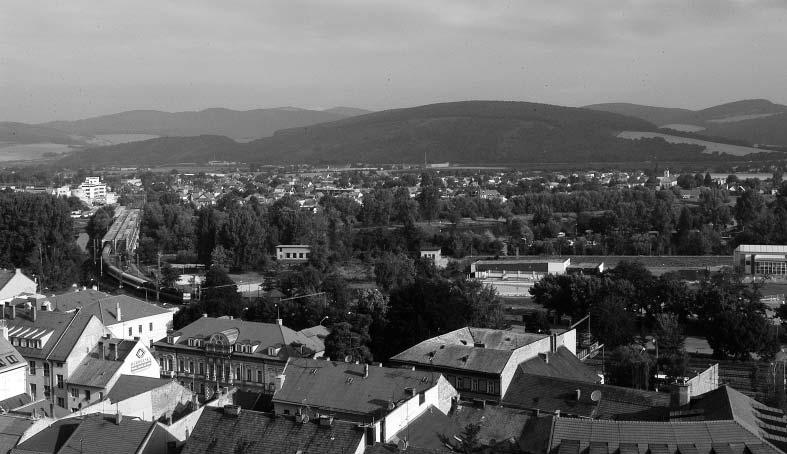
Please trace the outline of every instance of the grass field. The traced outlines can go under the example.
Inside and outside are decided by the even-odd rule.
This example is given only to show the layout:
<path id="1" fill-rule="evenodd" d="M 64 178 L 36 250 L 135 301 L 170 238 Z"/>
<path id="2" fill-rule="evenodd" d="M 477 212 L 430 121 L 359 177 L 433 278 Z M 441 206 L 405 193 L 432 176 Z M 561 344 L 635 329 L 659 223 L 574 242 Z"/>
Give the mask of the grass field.
<path id="1" fill-rule="evenodd" d="M 37 160 L 50 159 L 62 153 L 69 153 L 73 150 L 69 145 L 49 143 L 31 144 L 14 144 L 0 143 L 0 161 L 4 162 L 13 161 L 32 161 Z"/>
<path id="2" fill-rule="evenodd" d="M 711 153 L 715 152 L 724 153 L 735 156 L 744 156 L 750 154 L 763 152 L 764 150 L 756 148 L 726 144 L 712 142 L 652 132 L 632 131 L 622 131 L 617 137 L 628 139 L 633 139 L 652 138 L 659 137 L 671 143 L 683 143 L 699 145 L 705 147 L 704 153 Z"/>

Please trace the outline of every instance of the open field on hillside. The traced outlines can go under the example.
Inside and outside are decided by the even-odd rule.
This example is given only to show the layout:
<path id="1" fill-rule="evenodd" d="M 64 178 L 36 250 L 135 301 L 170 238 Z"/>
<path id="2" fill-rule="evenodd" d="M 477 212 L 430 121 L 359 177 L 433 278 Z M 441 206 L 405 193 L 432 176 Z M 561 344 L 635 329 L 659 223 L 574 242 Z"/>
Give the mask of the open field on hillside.
<path id="1" fill-rule="evenodd" d="M 26 161 L 48 159 L 58 157 L 63 153 L 69 153 L 73 150 L 69 145 L 49 143 L 29 144 L 16 144 L 0 143 L 0 161 L 4 162 L 13 161 Z"/>
<path id="2" fill-rule="evenodd" d="M 765 151 L 757 148 L 718 143 L 695 139 L 688 138 L 653 132 L 633 131 L 623 131 L 616 136 L 620 138 L 629 139 L 655 138 L 659 137 L 670 143 L 684 143 L 698 145 L 705 147 L 704 153 L 710 153 L 717 152 L 737 156 L 743 156 L 754 153 L 759 153 Z"/>

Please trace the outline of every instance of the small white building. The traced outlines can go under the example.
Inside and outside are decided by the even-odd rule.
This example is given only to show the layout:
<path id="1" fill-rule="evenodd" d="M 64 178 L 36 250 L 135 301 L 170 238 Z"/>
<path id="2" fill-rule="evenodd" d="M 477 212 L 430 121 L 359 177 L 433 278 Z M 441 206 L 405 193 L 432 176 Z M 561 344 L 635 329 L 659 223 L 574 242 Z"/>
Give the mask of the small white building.
<path id="1" fill-rule="evenodd" d="M 441 248 L 437 247 L 433 248 L 424 248 L 420 250 L 420 257 L 431 260 L 435 263 L 436 268 L 441 269 L 446 267 L 448 260 L 442 257 Z"/>
<path id="2" fill-rule="evenodd" d="M 107 185 L 100 182 L 100 177 L 86 177 L 84 182 L 82 183 L 76 188 L 71 191 L 71 195 L 75 196 L 84 202 L 89 205 L 96 203 L 100 204 L 107 203 Z"/>
<path id="3" fill-rule="evenodd" d="M 299 261 L 304 262 L 308 260 L 310 255 L 311 249 L 310 245 L 276 245 L 276 259 L 282 261 Z"/>
<path id="4" fill-rule="evenodd" d="M 5 302 L 10 300 L 23 294 L 35 294 L 37 289 L 37 283 L 22 273 L 21 269 L 18 268 L 14 270 L 0 270 L 0 302 Z"/>

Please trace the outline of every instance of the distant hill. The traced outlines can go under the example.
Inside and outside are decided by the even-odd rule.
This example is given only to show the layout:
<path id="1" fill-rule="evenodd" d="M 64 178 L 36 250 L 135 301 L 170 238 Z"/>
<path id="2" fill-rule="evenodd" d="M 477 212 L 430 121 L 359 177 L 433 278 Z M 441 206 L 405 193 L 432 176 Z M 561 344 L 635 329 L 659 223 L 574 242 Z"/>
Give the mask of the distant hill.
<path id="1" fill-rule="evenodd" d="M 687 144 L 671 144 L 660 138 L 631 140 L 615 137 L 623 131 L 657 131 L 655 125 L 640 119 L 586 109 L 520 102 L 484 101 L 468 101 L 437 104 L 378 112 L 326 123 L 277 131 L 273 136 L 246 143 L 240 143 L 214 136 L 183 138 L 172 137 L 98 148 L 76 153 L 63 162 L 69 166 L 81 163 L 104 164 L 156 164 L 182 162 L 205 162 L 214 158 L 271 164 L 368 162 L 377 163 L 423 162 L 425 156 L 428 161 L 472 164 L 516 164 L 560 162 L 565 163 L 629 161 L 634 162 L 648 161 L 655 157 L 661 160 L 710 160 L 719 158 L 702 153 L 703 147 Z"/>
<path id="2" fill-rule="evenodd" d="M 244 144 L 239 143 L 227 137 L 211 135 L 184 137 L 165 137 L 101 147 L 95 147 L 75 152 L 60 160 L 61 165 L 79 167 L 95 165 L 100 166 L 116 164 L 121 165 L 153 165 L 187 163 L 203 163 L 213 160 L 238 160 L 246 157 Z"/>
<path id="3" fill-rule="evenodd" d="M 664 108 L 620 103 L 600 104 L 590 105 L 585 108 L 636 117 L 649 121 L 661 127 L 668 126 L 673 129 L 696 131 L 705 136 L 725 138 L 753 144 L 787 146 L 787 106 L 776 104 L 764 99 L 753 99 L 733 102 L 695 111 L 683 109 Z"/>
<path id="4" fill-rule="evenodd" d="M 72 145 L 84 144 L 87 138 L 74 135 L 54 128 L 13 122 L 0 122 L 0 143 L 5 142 L 19 144 L 50 143 Z"/>
<path id="5" fill-rule="evenodd" d="M 343 107 L 320 111 L 289 107 L 240 111 L 222 108 L 213 108 L 195 112 L 179 112 L 173 113 L 150 110 L 137 110 L 73 121 L 55 121 L 40 125 L 75 134 L 88 135 L 113 134 L 148 134 L 160 136 L 183 136 L 220 135 L 229 137 L 238 141 L 248 141 L 272 135 L 277 130 L 304 126 L 343 119 L 367 111 Z"/>
<path id="6" fill-rule="evenodd" d="M 347 117 L 357 116 L 372 113 L 372 111 L 358 108 L 339 106 L 335 107 L 323 110 L 323 112 L 335 113 Z"/>

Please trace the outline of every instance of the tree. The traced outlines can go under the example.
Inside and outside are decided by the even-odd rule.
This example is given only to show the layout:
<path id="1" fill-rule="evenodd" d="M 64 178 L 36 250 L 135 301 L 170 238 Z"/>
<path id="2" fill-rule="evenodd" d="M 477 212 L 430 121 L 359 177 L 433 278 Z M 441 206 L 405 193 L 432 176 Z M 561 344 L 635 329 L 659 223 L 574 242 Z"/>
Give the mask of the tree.
<path id="1" fill-rule="evenodd" d="M 173 287 L 175 283 L 180 278 L 180 273 L 171 266 L 173 265 L 167 263 L 162 267 L 161 274 L 161 282 L 164 287 Z"/>
<path id="2" fill-rule="evenodd" d="M 664 372 L 670 381 L 680 379 L 685 376 L 686 369 L 688 362 L 688 356 L 685 350 L 685 336 L 678 317 L 674 314 L 659 314 L 656 318 L 656 323 L 655 340 L 657 351 L 657 367 Z"/>
<path id="3" fill-rule="evenodd" d="M 600 300 L 591 307 L 590 329 L 594 337 L 596 338 L 608 348 L 612 349 L 621 346 L 628 345 L 633 341 L 635 333 L 635 323 L 633 315 L 626 308 L 626 303 L 622 298 L 615 296 L 607 296 Z"/>
<path id="4" fill-rule="evenodd" d="M 652 360 L 643 347 L 636 345 L 629 345 L 616 348 L 610 352 L 610 377 L 615 385 L 640 389 L 649 389 L 651 374 Z"/>
<path id="5" fill-rule="evenodd" d="M 712 276 L 706 276 L 701 282 L 696 296 L 698 312 L 707 340 L 717 357 L 732 357 L 738 359 L 748 359 L 753 352 L 764 358 L 771 358 L 780 349 L 774 327 L 765 314 L 766 306 L 761 301 L 760 283 L 745 284 L 740 276 L 729 269 Z"/>
<path id="6" fill-rule="evenodd" d="M 372 355 L 369 349 L 368 345 L 371 340 L 368 333 L 363 334 L 353 331 L 352 325 L 347 322 L 333 323 L 330 328 L 330 332 L 325 341 L 325 355 L 330 358 L 341 361 L 348 357 L 352 361 L 358 361 L 366 363 L 372 361 Z"/>
<path id="7" fill-rule="evenodd" d="M 378 286 L 382 289 L 387 292 L 398 287 L 406 286 L 413 282 L 416 274 L 414 261 L 404 253 L 394 254 L 386 251 L 375 264 L 374 269 L 375 279 Z"/>

